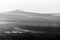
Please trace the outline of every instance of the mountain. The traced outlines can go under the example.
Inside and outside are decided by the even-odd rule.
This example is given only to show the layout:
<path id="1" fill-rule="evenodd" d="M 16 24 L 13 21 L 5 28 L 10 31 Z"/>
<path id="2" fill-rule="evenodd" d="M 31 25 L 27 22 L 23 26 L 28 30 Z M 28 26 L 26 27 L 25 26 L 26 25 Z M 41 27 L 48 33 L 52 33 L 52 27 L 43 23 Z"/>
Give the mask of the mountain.
<path id="1" fill-rule="evenodd" d="M 52 14 L 45 14 L 39 13 L 31 12 L 19 10 L 13 10 L 15 11 L 11 11 L 7 12 L 10 13 L 21 14 L 25 14 L 32 15 L 35 16 L 33 15 L 38 16 L 52 16 Z"/>
<path id="2" fill-rule="evenodd" d="M 31 24 L 32 25 L 32 24 L 35 25 L 35 24 L 38 25 L 40 23 L 40 25 L 47 25 L 48 23 L 47 22 L 49 22 L 49 25 L 50 25 L 50 23 L 56 23 L 57 22 L 58 23 L 60 21 L 60 17 L 55 16 L 53 14 L 41 14 L 41 13 L 33 13 L 33 12 L 21 11 L 21 10 L 14 10 L 14 11 L 10 11 L 6 15 L 3 16 L 7 18 L 6 22 L 8 20 L 8 21 L 15 22 L 16 21 L 22 22 L 22 23 L 27 25 L 27 24 L 30 25 Z M 14 14 L 12 15 L 12 14 Z M 11 14 L 11 15 L 10 15 Z M 17 15 L 16 14 L 17 14 Z M 8 19 L 9 19 L 9 20 Z M 41 23 L 42 22 L 42 23 Z M 47 23 L 47 24 L 46 23 Z M 52 24 L 51 24 L 52 25 Z"/>
<path id="3" fill-rule="evenodd" d="M 54 31 L 54 34 L 56 30 L 58 31 L 59 29 L 57 28 L 55 31 L 55 27 L 57 27 L 60 26 L 59 22 L 60 23 L 60 17 L 53 16 L 52 14 L 41 14 L 41 13 L 33 13 L 33 12 L 21 11 L 21 10 L 9 11 L 9 12 L 7 12 L 7 14 L 5 16 L 3 15 L 3 17 L 5 17 L 7 19 L 3 21 L 6 21 L 6 22 L 13 22 L 7 26 L 11 27 L 10 26 L 17 27 L 21 29 L 22 28 L 23 29 L 33 30 L 34 31 L 35 30 L 35 31 L 40 31 L 41 30 L 43 31 L 45 30 L 45 31 L 48 31 L 48 30 L 53 33 L 53 31 Z M 18 14 L 18 15 L 15 15 L 15 14 Z M 51 28 L 48 28 L 51 27 Z M 51 30 L 51 29 L 53 29 Z M 10 15 L 11 14 L 11 15 Z M 13 14 L 13 15 L 12 14 Z M 10 25 L 10 26 L 9 26 Z M 53 30 L 54 29 L 54 30 Z M 57 29 L 58 29 L 58 30 Z M 53 30 L 53 31 L 52 30 Z"/>
<path id="4" fill-rule="evenodd" d="M 45 23 L 44 22 L 46 22 L 47 23 L 46 26 L 48 23 L 47 22 L 49 22 L 49 26 L 51 22 L 55 23 L 60 21 L 60 16 L 55 16 L 53 14 L 41 14 L 41 13 L 26 12 L 28 11 L 14 10 L 14 11 L 7 12 L 9 13 L 9 15 L 7 15 L 9 19 L 10 18 L 10 19 L 17 20 L 24 23 L 22 23 L 27 25 L 27 24 L 31 24 L 31 25 L 34 24 L 35 25 L 37 22 L 38 24 L 41 23 L 42 24 L 43 23 L 43 25 L 45 25 Z M 13 14 L 13 15 L 10 15 L 10 14 Z M 15 14 L 17 14 L 16 16 Z M 42 23 L 41 22 L 42 22 Z M 31 23 L 32 23 L 32 24 Z M 52 24 L 51 25 L 52 25 Z"/>
<path id="5" fill-rule="evenodd" d="M 13 11 L 8 12 L 11 13 L 18 13 L 23 12 L 19 10 L 15 10 Z"/>

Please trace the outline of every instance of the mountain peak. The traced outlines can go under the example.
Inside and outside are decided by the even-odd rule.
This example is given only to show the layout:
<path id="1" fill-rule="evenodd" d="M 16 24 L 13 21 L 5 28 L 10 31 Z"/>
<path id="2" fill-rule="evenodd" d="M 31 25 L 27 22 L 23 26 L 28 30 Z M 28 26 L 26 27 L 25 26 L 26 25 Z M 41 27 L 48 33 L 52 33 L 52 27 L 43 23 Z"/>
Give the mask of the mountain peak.
<path id="1" fill-rule="evenodd" d="M 10 11 L 10 13 L 20 13 L 22 11 L 18 10 L 13 10 L 15 11 Z"/>

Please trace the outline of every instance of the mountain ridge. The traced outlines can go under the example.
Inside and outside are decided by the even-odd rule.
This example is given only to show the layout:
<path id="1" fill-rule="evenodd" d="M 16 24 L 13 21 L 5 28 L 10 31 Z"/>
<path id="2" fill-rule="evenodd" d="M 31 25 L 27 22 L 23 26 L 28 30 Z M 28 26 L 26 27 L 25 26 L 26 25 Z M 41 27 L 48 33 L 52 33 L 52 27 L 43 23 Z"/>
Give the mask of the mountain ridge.
<path id="1" fill-rule="evenodd" d="M 15 11 L 10 11 L 7 13 L 12 13 L 23 14 L 35 15 L 39 15 L 38 16 L 40 15 L 45 16 L 52 16 L 52 14 L 45 14 L 33 12 L 24 11 L 20 10 L 13 10 Z"/>

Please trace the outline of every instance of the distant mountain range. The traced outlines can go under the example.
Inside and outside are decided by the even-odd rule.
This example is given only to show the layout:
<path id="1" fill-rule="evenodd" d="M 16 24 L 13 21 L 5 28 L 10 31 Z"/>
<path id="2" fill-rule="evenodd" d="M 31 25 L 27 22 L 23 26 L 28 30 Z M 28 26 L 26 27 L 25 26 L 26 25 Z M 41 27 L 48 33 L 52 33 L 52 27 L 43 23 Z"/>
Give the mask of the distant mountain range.
<path id="1" fill-rule="evenodd" d="M 52 16 L 52 13 L 47 14 L 45 13 L 46 14 L 39 13 L 31 12 L 25 11 L 17 10 L 13 10 L 15 11 L 10 11 L 7 13 L 13 13 L 22 14 L 26 14 L 38 16 L 42 15 L 43 16 Z"/>
<path id="2" fill-rule="evenodd" d="M 9 11 L 0 13 L 1 14 L 25 14 L 38 16 L 59 16 L 60 18 L 60 13 L 43 13 L 31 12 L 20 10 L 12 10 L 14 11 Z"/>

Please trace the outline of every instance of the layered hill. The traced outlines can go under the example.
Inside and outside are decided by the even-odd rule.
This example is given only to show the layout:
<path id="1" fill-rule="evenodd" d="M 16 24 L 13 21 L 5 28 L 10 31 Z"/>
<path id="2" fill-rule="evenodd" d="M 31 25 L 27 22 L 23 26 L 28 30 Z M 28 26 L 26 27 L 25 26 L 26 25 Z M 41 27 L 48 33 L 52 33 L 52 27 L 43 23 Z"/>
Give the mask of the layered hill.
<path id="1" fill-rule="evenodd" d="M 27 11 L 15 10 L 15 11 L 6 12 L 2 14 L 2 13 L 0 15 L 3 15 L 1 16 L 2 20 L 0 19 L 1 22 L 3 22 L 3 24 L 0 24 L 0 25 L 2 25 L 2 26 L 0 26 L 1 29 L 6 28 L 7 27 L 8 30 L 10 27 L 12 28 L 12 27 L 16 27 L 20 29 L 31 30 L 31 31 L 38 31 L 39 32 L 40 31 L 41 32 L 41 31 L 48 32 L 48 33 L 51 33 L 52 32 L 52 33 L 60 33 L 59 31 L 59 28 L 60 28 L 60 16 L 56 16 L 54 14 L 41 14 L 41 13 L 26 12 Z M 4 24 L 5 21 L 5 24 Z M 2 17 L 3 17 L 3 18 Z M 4 26 L 3 25 L 4 25 Z M 58 28 L 57 28 L 58 27 Z M 21 30 L 20 31 L 21 31 Z"/>

